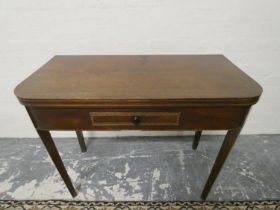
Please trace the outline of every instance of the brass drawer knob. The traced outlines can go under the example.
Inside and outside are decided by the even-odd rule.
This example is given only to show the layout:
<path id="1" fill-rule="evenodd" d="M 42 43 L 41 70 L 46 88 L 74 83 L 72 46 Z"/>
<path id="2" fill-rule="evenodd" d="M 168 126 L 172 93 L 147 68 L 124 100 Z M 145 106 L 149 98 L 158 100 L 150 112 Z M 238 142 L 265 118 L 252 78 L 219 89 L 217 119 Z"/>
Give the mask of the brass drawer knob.
<path id="1" fill-rule="evenodd" d="M 138 125 L 140 124 L 141 120 L 139 116 L 133 116 L 132 119 L 133 124 Z"/>

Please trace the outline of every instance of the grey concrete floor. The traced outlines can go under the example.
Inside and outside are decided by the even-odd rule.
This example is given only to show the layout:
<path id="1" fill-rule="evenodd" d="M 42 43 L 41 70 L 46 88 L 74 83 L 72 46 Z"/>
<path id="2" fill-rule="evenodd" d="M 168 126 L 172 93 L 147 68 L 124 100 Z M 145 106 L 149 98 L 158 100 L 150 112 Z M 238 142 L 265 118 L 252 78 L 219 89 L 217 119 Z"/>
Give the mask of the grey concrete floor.
<path id="1" fill-rule="evenodd" d="M 56 143 L 66 167 L 79 193 L 75 200 L 103 200 L 107 201 L 118 200 L 136 200 L 159 201 L 188 200 L 200 200 L 200 194 L 222 142 L 224 136 L 203 136 L 197 150 L 193 151 L 191 147 L 192 136 L 178 137 L 143 137 L 101 138 L 87 140 L 88 152 L 81 153 L 77 140 L 72 138 L 55 139 Z M 208 200 L 249 200 L 280 199 L 280 135 L 246 135 L 239 137 L 233 149 L 209 195 Z M 39 139 L 2 139 L 0 141 L 0 199 L 72 199 Z"/>

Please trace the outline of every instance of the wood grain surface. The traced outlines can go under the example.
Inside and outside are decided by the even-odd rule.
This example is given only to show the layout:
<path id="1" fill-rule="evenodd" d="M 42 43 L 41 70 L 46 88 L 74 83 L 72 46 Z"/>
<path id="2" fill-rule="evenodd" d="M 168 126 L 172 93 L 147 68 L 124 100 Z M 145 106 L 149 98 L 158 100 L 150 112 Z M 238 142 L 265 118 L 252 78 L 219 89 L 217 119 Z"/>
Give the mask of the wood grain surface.
<path id="1" fill-rule="evenodd" d="M 215 102 L 234 103 L 246 103 L 252 104 L 256 102 L 263 89 L 252 79 L 222 55 L 161 55 L 139 56 L 89 56 L 56 56 L 16 87 L 15 93 L 22 103 L 28 105 L 35 104 L 39 102 L 43 104 L 66 103 L 93 103 L 125 101 L 130 102 L 137 101 L 153 103 L 158 100 L 166 101 L 179 100 L 186 102 L 196 102 L 211 103 Z"/>

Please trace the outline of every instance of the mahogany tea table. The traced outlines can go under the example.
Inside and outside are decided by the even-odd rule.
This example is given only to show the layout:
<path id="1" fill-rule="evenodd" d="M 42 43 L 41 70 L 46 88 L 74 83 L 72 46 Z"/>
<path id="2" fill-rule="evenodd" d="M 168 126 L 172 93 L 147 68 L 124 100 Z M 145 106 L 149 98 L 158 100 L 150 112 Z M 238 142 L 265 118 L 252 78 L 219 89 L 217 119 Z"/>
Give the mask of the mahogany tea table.
<path id="1" fill-rule="evenodd" d="M 37 131 L 49 154 L 72 196 L 76 197 L 77 193 L 72 183 L 50 134 L 50 130 L 72 130 L 76 132 L 82 152 L 87 151 L 82 132 L 84 130 L 100 131 L 127 130 L 191 130 L 195 131 L 192 148 L 197 149 L 202 130 L 227 130 L 227 133 L 201 195 L 202 200 L 206 198 L 240 132 L 251 106 L 257 102 L 262 92 L 262 87 L 222 55 L 151 55 L 147 56 L 133 55 L 83 55 L 81 56 L 56 56 L 40 68 L 16 87 L 15 94 L 19 100 L 25 107 Z"/>

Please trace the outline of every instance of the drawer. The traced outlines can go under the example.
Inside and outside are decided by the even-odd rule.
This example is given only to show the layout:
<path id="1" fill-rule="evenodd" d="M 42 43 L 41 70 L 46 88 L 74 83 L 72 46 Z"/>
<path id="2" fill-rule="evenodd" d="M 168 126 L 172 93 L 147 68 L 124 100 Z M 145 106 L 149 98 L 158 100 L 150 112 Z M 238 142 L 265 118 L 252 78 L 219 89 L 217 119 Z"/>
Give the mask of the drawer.
<path id="1" fill-rule="evenodd" d="M 31 115 L 35 126 L 37 128 L 49 130 L 94 130 L 98 131 L 113 130 L 221 130 L 235 128 L 242 124 L 248 111 L 248 107 L 238 106 L 233 107 L 197 107 L 175 108 L 159 108 L 155 107 L 137 108 L 102 108 L 98 109 L 84 108 L 39 108 L 33 107 L 28 110 Z"/>
<path id="2" fill-rule="evenodd" d="M 92 123 L 92 126 L 178 126 L 180 121 L 180 113 L 178 112 L 91 112 L 90 115 Z"/>

